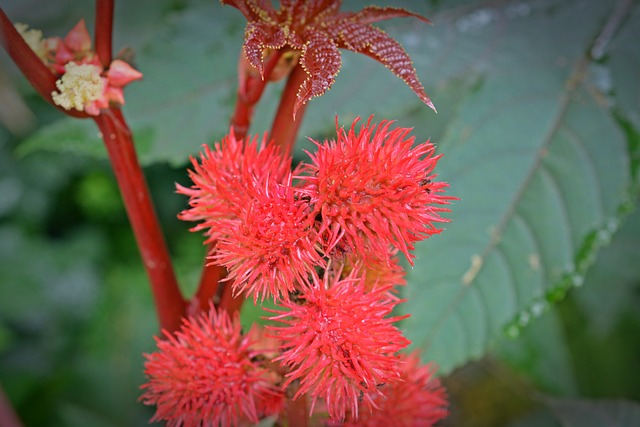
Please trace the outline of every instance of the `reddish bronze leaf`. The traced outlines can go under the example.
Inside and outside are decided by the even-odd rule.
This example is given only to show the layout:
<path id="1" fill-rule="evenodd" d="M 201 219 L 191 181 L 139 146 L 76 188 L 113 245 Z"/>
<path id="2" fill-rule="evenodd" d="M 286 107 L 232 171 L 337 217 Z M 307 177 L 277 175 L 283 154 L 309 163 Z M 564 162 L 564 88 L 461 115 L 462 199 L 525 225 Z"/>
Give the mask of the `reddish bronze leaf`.
<path id="1" fill-rule="evenodd" d="M 341 64 L 341 56 L 337 47 L 334 42 L 323 33 L 315 31 L 313 32 L 309 31 L 305 38 L 308 40 L 302 51 L 300 63 L 307 74 L 307 78 L 300 87 L 294 109 L 294 117 L 299 107 L 312 98 L 323 94 L 331 87 L 340 68 Z"/>
<path id="2" fill-rule="evenodd" d="M 357 23 L 345 24 L 349 31 L 340 31 L 341 40 L 348 49 L 370 56 L 383 64 L 406 83 L 423 102 L 435 111 L 435 108 L 432 102 L 425 92 L 423 86 L 418 79 L 416 71 L 409 56 L 401 45 L 381 29 L 367 25 L 361 25 Z"/>
<path id="3" fill-rule="evenodd" d="M 369 44 L 370 33 L 374 28 L 369 25 L 363 24 L 352 19 L 342 19 L 337 21 L 331 26 L 330 33 L 335 40 L 336 40 L 339 47 L 355 52 L 361 53 Z"/>
<path id="4" fill-rule="evenodd" d="M 282 28 L 265 24 L 261 22 L 249 22 L 246 27 L 245 34 L 244 52 L 246 57 L 250 64 L 256 68 L 262 77 L 263 71 L 263 64 L 265 49 L 278 49 L 284 46 L 287 40 L 285 32 Z"/>
<path id="5" fill-rule="evenodd" d="M 255 1 L 249 0 L 220 0 L 221 4 L 233 6 L 241 12 L 249 22 L 254 22 L 262 20 L 263 18 L 257 10 L 258 8 Z"/>
<path id="6" fill-rule="evenodd" d="M 391 7 L 368 6 L 353 14 L 353 19 L 362 24 L 370 24 L 384 20 L 403 17 L 415 17 L 426 23 L 431 23 L 431 21 L 421 15 L 409 11 L 403 8 Z"/>
<path id="7" fill-rule="evenodd" d="M 410 58 L 401 45 L 383 31 L 371 25 L 376 22 L 397 17 L 414 17 L 428 23 L 428 19 L 402 8 L 370 6 L 356 12 L 339 12 L 342 0 L 280 0 L 280 10 L 275 10 L 269 0 L 220 0 L 224 3 L 235 7 L 242 12 L 249 22 L 246 29 L 244 49 L 248 62 L 262 73 L 264 56 L 267 49 L 291 49 L 301 52 L 300 61 L 308 76 L 301 85 L 298 92 L 294 112 L 311 98 L 322 95 L 330 88 L 341 65 L 341 60 L 338 48 L 343 48 L 370 56 L 383 64 L 404 81 L 418 96 L 428 106 L 435 109 L 418 78 Z"/>

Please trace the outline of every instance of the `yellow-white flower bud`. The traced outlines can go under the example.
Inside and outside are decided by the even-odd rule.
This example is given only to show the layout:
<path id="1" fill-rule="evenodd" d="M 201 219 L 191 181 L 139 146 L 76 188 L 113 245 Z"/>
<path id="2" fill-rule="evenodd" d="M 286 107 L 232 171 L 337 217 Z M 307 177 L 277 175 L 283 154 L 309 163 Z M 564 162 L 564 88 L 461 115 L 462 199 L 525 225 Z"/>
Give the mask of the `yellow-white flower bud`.
<path id="1" fill-rule="evenodd" d="M 105 83 L 100 74 L 101 71 L 99 67 L 87 64 L 78 64 L 71 62 L 65 65 L 65 73 L 56 83 L 59 92 L 52 92 L 53 102 L 67 110 L 74 108 L 79 111 L 84 111 L 86 106 L 102 97 Z"/>
<path id="2" fill-rule="evenodd" d="M 47 52 L 47 46 L 45 41 L 43 38 L 43 34 L 41 30 L 33 29 L 29 29 L 28 25 L 23 23 L 16 23 L 14 26 L 18 32 L 22 37 L 31 49 L 35 52 L 37 56 L 43 60 L 47 59 L 46 58 Z"/>

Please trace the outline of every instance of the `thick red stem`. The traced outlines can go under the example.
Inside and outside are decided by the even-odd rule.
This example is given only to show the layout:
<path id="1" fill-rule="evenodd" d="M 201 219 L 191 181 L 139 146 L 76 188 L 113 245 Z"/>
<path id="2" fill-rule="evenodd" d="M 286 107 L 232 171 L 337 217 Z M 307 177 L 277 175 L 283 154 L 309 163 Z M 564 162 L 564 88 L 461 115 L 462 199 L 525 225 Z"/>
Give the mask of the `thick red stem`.
<path id="1" fill-rule="evenodd" d="M 218 295 L 219 291 L 219 282 L 225 277 L 227 273 L 224 267 L 216 265 L 206 265 L 208 261 L 205 259 L 200 281 L 196 292 L 192 298 L 188 308 L 188 315 L 195 315 L 202 311 L 208 310 L 210 302 L 212 300 L 215 306 L 219 306 L 220 298 Z M 209 246 L 207 254 L 210 251 L 212 246 Z"/>
<path id="2" fill-rule="evenodd" d="M 4 392 L 1 386 L 0 389 L 0 426 L 7 427 L 22 427 L 23 425 L 18 417 L 11 404 Z"/>
<path id="3" fill-rule="evenodd" d="M 259 76 L 249 73 L 241 66 L 239 66 L 240 77 L 245 79 L 238 90 L 235 110 L 230 122 L 236 138 L 241 139 L 245 137 L 249 129 L 255 104 L 259 101 L 268 82 L 268 77 L 276 66 L 283 52 L 277 51 L 272 54 L 264 67 L 264 80 Z M 189 305 L 188 313 L 193 316 L 200 310 L 209 310 L 209 301 L 213 300 L 216 306 L 220 306 L 231 311 L 240 309 L 243 297 L 232 298 L 231 286 L 225 286 L 221 289 L 218 282 L 226 276 L 226 268 L 215 265 L 207 265 L 206 259 L 197 290 Z M 207 254 L 212 250 L 213 244 L 208 249 Z M 239 61 L 245 61 L 241 57 Z"/>
<path id="4" fill-rule="evenodd" d="M 296 65 L 292 71 L 287 80 L 278 109 L 275 115 L 270 135 L 278 145 L 282 146 L 286 155 L 290 154 L 295 144 L 296 137 L 305 112 L 306 104 L 302 105 L 298 110 L 294 120 L 294 106 L 297 98 L 297 94 L 300 86 L 306 77 L 306 73 L 301 65 Z M 231 284 L 227 283 L 222 290 L 220 298 L 219 306 L 225 309 L 230 313 L 240 310 L 245 299 L 243 295 L 233 296 Z M 242 102 L 242 97 L 239 96 L 236 111 L 238 111 L 238 107 Z"/>
<path id="5" fill-rule="evenodd" d="M 244 294 L 240 294 L 235 296 L 233 294 L 232 287 L 232 283 L 227 281 L 222 286 L 222 290 L 220 298 L 220 308 L 225 309 L 232 316 L 235 312 L 239 312 L 246 298 Z"/>
<path id="6" fill-rule="evenodd" d="M 171 331 L 177 330 L 185 313 L 185 303 L 178 286 L 169 255 L 154 208 L 147 185 L 136 155 L 131 133 L 119 109 L 113 108 L 102 112 L 95 120 L 101 132 L 125 206 L 151 285 L 152 291 L 161 328 Z"/>
<path id="7" fill-rule="evenodd" d="M 303 104 L 294 115 L 294 108 L 297 98 L 297 94 L 301 84 L 306 79 L 307 75 L 302 66 L 298 64 L 292 71 L 287 80 L 281 99 L 280 103 L 272 124 L 270 136 L 279 146 L 283 147 L 284 154 L 290 154 L 295 144 L 298 131 L 303 119 L 307 104 Z"/>
<path id="8" fill-rule="evenodd" d="M 0 41 L 9 55 L 30 83 L 43 98 L 57 109 L 70 116 L 81 118 L 85 118 L 90 117 L 86 112 L 74 110 L 65 110 L 61 107 L 55 104 L 52 99 L 52 94 L 56 89 L 56 84 L 57 77 L 44 63 L 28 45 L 22 37 L 17 31 L 2 9 L 0 7 Z"/>
<path id="9" fill-rule="evenodd" d="M 240 76 L 244 81 L 240 86 L 238 91 L 235 109 L 230 122 L 236 138 L 241 139 L 245 137 L 249 129 L 253 115 L 254 106 L 260 99 L 268 82 L 268 78 L 282 55 L 282 51 L 276 51 L 271 56 L 264 66 L 263 74 L 266 78 L 262 78 L 258 75 L 249 73 L 245 67 L 250 67 L 242 56 L 240 59 L 240 64 L 245 64 L 238 67 Z"/>
<path id="10" fill-rule="evenodd" d="M 304 394 L 299 396 L 296 400 L 291 400 L 289 397 L 285 402 L 285 408 L 287 420 L 287 425 L 293 427 L 307 427 L 309 424 L 309 417 L 307 405 L 307 396 L 308 395 Z"/>
<path id="11" fill-rule="evenodd" d="M 250 119 L 252 115 L 253 111 L 253 106 L 238 97 L 236 105 L 231 121 L 231 127 L 233 128 L 235 136 L 240 139 L 244 138 L 248 131 L 250 123 Z"/>
<path id="12" fill-rule="evenodd" d="M 108 68 L 112 60 L 112 38 L 114 7 L 114 0 L 96 0 L 95 33 L 95 51 L 101 63 L 105 69 Z"/>

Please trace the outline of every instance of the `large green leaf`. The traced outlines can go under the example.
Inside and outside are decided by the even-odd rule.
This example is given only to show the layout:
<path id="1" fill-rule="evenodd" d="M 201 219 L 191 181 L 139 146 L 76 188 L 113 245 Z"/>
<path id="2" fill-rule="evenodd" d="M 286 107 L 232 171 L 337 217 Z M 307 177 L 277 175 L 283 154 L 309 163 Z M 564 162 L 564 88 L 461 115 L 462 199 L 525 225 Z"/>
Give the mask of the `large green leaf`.
<path id="1" fill-rule="evenodd" d="M 640 314 L 637 310 L 639 300 L 637 292 L 640 281 L 640 266 L 637 261 L 637 250 L 640 246 L 640 209 L 636 209 L 616 234 L 611 244 L 601 250 L 595 263 L 590 269 L 583 286 L 569 294 L 568 298 L 545 315 L 531 322 L 516 341 L 506 337 L 497 344 L 497 355 L 534 381 L 541 392 L 562 396 L 598 395 L 634 396 L 633 391 L 640 380 L 638 353 L 639 342 L 627 338 L 640 328 Z"/>
<path id="2" fill-rule="evenodd" d="M 517 340 L 506 338 L 498 343 L 497 354 L 531 381 L 542 391 L 556 395 L 565 396 L 576 395 L 578 389 L 574 371 L 571 364 L 570 349 L 567 342 L 560 316 L 552 309 L 549 313 L 534 321 L 526 328 Z"/>
<path id="3" fill-rule="evenodd" d="M 628 313 L 635 313 L 640 321 L 640 314 L 637 310 L 637 305 L 640 300 L 637 291 L 640 284 L 640 265 L 638 261 L 638 248 L 640 248 L 640 209 L 636 209 L 616 235 L 611 245 L 602 250 L 585 281 L 585 286 L 573 295 L 578 306 L 589 319 L 588 330 L 594 337 L 601 338 L 611 333 Z"/>
<path id="4" fill-rule="evenodd" d="M 465 65 L 451 66 L 449 73 L 477 74 L 475 90 L 462 97 L 439 145 L 445 154 L 439 166 L 441 177 L 452 184 L 451 192 L 462 199 L 452 206 L 452 222 L 443 234 L 418 246 L 416 267 L 410 271 L 405 310 L 413 315 L 405 324 L 409 337 L 446 371 L 484 353 L 486 346 L 504 331 L 513 336 L 532 318 L 541 314 L 570 287 L 581 285 L 587 268 L 601 244 L 606 243 L 619 224 L 622 210 L 628 209 L 636 194 L 634 190 L 635 166 L 626 136 L 637 131 L 621 126 L 613 110 L 614 105 L 630 115 L 638 114 L 638 102 L 617 103 L 617 82 L 610 79 L 613 59 L 626 53 L 615 49 L 611 38 L 621 29 L 638 33 L 638 10 L 632 18 L 616 20 L 621 5 L 629 10 L 632 3 L 548 1 L 465 8 L 462 16 L 455 13 L 449 15 L 450 38 L 440 55 L 474 58 Z M 591 52 L 596 39 L 603 44 L 604 52 L 596 59 Z"/>

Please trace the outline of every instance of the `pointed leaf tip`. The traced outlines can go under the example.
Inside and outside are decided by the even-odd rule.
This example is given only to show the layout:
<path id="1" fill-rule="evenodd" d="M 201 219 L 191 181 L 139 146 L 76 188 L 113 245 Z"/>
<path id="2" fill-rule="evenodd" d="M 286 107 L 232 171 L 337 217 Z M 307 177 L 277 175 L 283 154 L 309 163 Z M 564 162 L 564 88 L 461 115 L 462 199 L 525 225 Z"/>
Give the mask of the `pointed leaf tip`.
<path id="1" fill-rule="evenodd" d="M 437 110 L 434 105 L 430 98 L 427 97 L 427 101 L 426 99 L 425 104 L 429 107 L 436 113 L 437 113 Z"/>
<path id="2" fill-rule="evenodd" d="M 319 32 L 313 32 L 309 36 L 301 55 L 300 60 L 300 64 L 303 68 L 307 76 L 300 86 L 299 90 L 297 94 L 296 107 L 298 107 L 307 102 L 314 97 L 320 96 L 327 92 L 333 84 L 338 73 L 342 63 L 340 53 L 336 44 L 323 33 Z M 293 111 L 298 111 L 295 107 Z"/>
<path id="3" fill-rule="evenodd" d="M 366 54 L 384 65 L 395 75 L 403 80 L 410 88 L 424 103 L 435 111 L 436 110 L 431 100 L 425 92 L 422 84 L 419 80 L 411 59 L 403 47 L 394 39 L 381 29 L 366 25 L 356 39 L 348 35 L 342 35 L 345 42 L 350 43 L 352 47 L 357 47 L 357 52 Z M 359 40 L 364 37 L 368 40 L 363 46 Z"/>
<path id="4" fill-rule="evenodd" d="M 281 28 L 272 26 L 259 22 L 248 22 L 245 32 L 244 53 L 249 63 L 259 71 L 262 79 L 264 79 L 264 67 L 265 53 L 267 49 L 276 50 L 281 48 L 286 44 L 287 40 L 285 31 Z"/>

